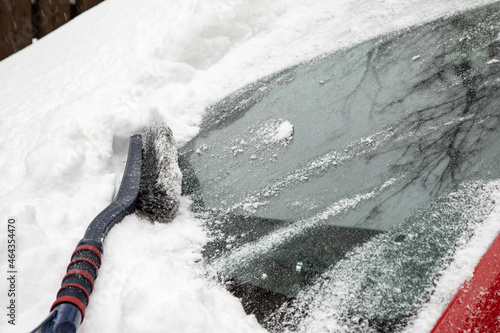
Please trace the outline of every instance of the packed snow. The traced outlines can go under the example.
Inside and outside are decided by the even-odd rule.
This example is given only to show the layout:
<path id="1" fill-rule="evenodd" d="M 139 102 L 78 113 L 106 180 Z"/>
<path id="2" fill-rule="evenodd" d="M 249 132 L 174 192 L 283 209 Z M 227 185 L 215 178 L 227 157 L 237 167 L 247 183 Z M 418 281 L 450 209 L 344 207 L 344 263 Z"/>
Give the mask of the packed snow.
<path id="1" fill-rule="evenodd" d="M 0 63 L 0 168 L 2 176 L 0 190 L 0 272 L 0 299 L 4 313 L 0 322 L 0 332 L 26 332 L 36 327 L 47 315 L 63 276 L 71 254 L 92 219 L 111 202 L 125 163 L 129 136 L 156 122 L 169 124 L 179 147 L 197 134 L 205 109 L 228 94 L 259 78 L 301 61 L 356 44 L 381 34 L 495 1 L 489 0 L 306 0 L 214 0 L 208 1 L 108 0 L 39 41 Z M 109 233 L 104 245 L 104 258 L 81 332 L 264 332 L 253 316 L 246 316 L 239 301 L 209 277 L 202 261 L 201 250 L 208 238 L 200 223 L 190 212 L 190 199 L 183 196 L 177 218 L 169 224 L 151 223 L 135 215 L 128 216 Z M 500 209 L 496 209 L 474 238 L 456 254 L 456 260 L 439 281 L 436 293 L 410 328 L 411 332 L 427 332 L 461 283 L 469 276 L 481 255 L 499 232 L 498 220 Z M 9 216 L 16 220 L 17 317 L 15 326 L 8 324 L 6 316 L 7 296 L 7 226 Z M 277 140 L 292 139 L 294 125 L 284 120 L 273 138 Z"/>
<path id="2" fill-rule="evenodd" d="M 274 140 L 278 142 L 281 141 L 291 141 L 293 133 L 293 126 L 289 121 L 285 121 L 280 124 L 280 125 L 277 130 L 277 132 L 273 137 Z"/>

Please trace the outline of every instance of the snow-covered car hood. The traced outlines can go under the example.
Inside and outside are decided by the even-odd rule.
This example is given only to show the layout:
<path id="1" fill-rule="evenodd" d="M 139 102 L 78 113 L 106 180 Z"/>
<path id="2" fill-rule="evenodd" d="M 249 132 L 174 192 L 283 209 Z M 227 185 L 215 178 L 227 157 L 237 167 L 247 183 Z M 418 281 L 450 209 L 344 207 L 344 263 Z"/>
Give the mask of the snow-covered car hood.
<path id="1" fill-rule="evenodd" d="M 26 332 L 37 326 L 46 315 L 55 298 L 70 255 L 92 219 L 110 203 L 124 165 L 128 136 L 156 121 L 165 122 L 171 127 L 177 142 L 182 146 L 197 134 L 206 108 L 251 82 L 299 63 L 357 44 L 386 33 L 492 2 L 488 0 L 404 0 L 280 1 L 255 0 L 165 1 L 106 0 L 98 6 L 0 63 L 0 167 L 2 179 L 0 189 L 0 228 L 6 230 L 9 215 L 17 221 L 18 259 L 17 302 L 19 311 L 16 327 L 0 320 L 0 332 Z M 177 219 L 168 225 L 150 224 L 136 216 L 130 216 L 111 230 L 104 246 L 104 259 L 81 332 L 254 332 L 262 330 L 253 317 L 245 315 L 238 300 L 206 276 L 201 254 L 208 239 L 202 224 L 190 211 L 190 198 L 184 196 Z M 436 290 L 437 297 L 424 320 L 437 320 L 437 315 L 472 269 L 498 230 L 486 228 L 472 247 L 457 259 L 465 274 L 452 274 L 456 279 Z M 0 280 L 1 301 L 5 300 L 7 280 Z M 7 272 L 7 259 L 0 261 L 0 271 Z M 287 137 L 287 123 L 276 138 Z M 1 231 L 0 244 L 6 244 L 6 233 Z M 423 323 L 416 325 L 415 331 L 426 331 Z M 0 247 L 0 257 L 6 258 L 6 247 Z"/>

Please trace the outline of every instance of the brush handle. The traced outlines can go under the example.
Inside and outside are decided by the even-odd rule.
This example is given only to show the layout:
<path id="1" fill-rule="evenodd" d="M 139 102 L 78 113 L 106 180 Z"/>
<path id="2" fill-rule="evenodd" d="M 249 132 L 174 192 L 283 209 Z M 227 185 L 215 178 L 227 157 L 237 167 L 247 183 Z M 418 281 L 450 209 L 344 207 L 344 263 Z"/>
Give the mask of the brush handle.
<path id="1" fill-rule="evenodd" d="M 141 177 L 142 151 L 142 136 L 137 134 L 131 136 L 129 150 L 125 170 L 118 193 L 112 203 L 107 207 L 91 222 L 83 238 L 78 244 L 74 251 L 57 295 L 56 301 L 52 305 L 50 315 L 31 333 L 44 333 L 75 332 L 85 317 L 85 310 L 88 305 L 101 262 L 103 246 L 102 242 L 113 225 L 121 221 L 125 216 L 134 212 L 136 207 L 137 197 L 139 193 Z"/>
<path id="2" fill-rule="evenodd" d="M 85 314 L 85 310 L 88 305 L 90 296 L 93 290 L 95 281 L 98 275 L 98 270 L 101 264 L 102 252 L 102 243 L 94 240 L 82 239 L 77 246 L 71 257 L 71 260 L 67 268 L 66 273 L 62 280 L 61 287 L 58 291 L 56 300 L 51 307 L 51 311 L 59 305 L 65 303 L 70 303 L 77 307 L 81 313 L 81 321 L 83 321 Z"/>

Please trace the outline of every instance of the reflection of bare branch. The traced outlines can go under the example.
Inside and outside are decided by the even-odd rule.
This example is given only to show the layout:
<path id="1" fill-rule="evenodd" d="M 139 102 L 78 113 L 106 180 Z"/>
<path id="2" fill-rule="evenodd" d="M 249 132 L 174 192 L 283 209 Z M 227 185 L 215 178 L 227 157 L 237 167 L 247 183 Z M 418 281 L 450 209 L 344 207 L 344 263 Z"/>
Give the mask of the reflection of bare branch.
<path id="1" fill-rule="evenodd" d="M 399 160 L 391 166 L 392 172 L 398 172 L 412 170 L 415 176 L 409 177 L 409 183 L 401 188 L 399 192 L 418 180 L 423 187 L 432 184 L 431 194 L 437 195 L 444 190 L 448 190 L 448 181 L 453 185 L 460 181 L 460 173 L 466 161 L 481 152 L 481 145 L 482 135 L 478 133 L 495 130 L 479 120 L 485 119 L 485 115 L 478 113 L 484 110 L 483 101 L 499 90 L 498 86 L 484 87 L 484 77 L 474 69 L 467 59 L 453 66 L 452 71 L 462 84 L 462 88 L 454 94 L 454 98 L 410 113 L 397 125 L 396 136 L 401 136 L 408 132 L 426 131 L 426 129 L 441 123 L 440 127 L 448 126 L 443 130 L 428 131 L 428 135 L 421 135 L 415 143 L 402 142 L 398 149 L 402 151 Z M 437 81 L 443 81 L 445 69 L 441 69 L 422 80 L 404 97 L 387 105 L 383 111 L 398 104 L 402 104 L 411 95 L 436 84 Z M 498 122 L 500 115 L 495 113 L 486 115 L 490 121 Z M 387 151 L 381 150 L 376 155 L 393 151 L 394 147 L 388 147 Z M 435 63 L 442 61 L 443 55 L 439 54 L 434 61 Z M 477 139 L 472 138 L 473 134 L 478 135 Z M 445 124 L 450 119 L 451 124 Z"/>
<path id="2" fill-rule="evenodd" d="M 366 54 L 364 64 L 365 68 L 363 71 L 363 75 L 357 84 L 347 96 L 345 100 L 341 109 L 344 114 L 348 114 L 345 112 L 350 109 L 350 106 L 356 98 L 357 94 L 361 91 L 361 88 L 369 74 L 374 72 L 373 61 L 374 54 L 374 50 L 371 50 Z M 380 91 L 380 83 L 378 89 Z M 351 74 L 353 73 L 348 73 Z"/>

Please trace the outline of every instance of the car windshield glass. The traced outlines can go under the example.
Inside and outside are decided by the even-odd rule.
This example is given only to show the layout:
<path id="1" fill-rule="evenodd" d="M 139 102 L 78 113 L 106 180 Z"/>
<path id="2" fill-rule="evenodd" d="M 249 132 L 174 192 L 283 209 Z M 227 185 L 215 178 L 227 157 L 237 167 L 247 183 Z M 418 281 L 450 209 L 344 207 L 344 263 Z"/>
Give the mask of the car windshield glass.
<path id="1" fill-rule="evenodd" d="M 496 4 L 368 41 L 352 48 L 323 56 L 262 79 L 231 95 L 208 110 L 199 135 L 180 150 L 185 192 L 193 197 L 193 208 L 203 217 L 212 238 L 205 248 L 206 261 L 227 279 L 258 287 L 284 296 L 288 305 L 265 319 L 268 328 L 282 327 L 286 313 L 335 313 L 339 321 L 354 317 L 368 320 L 369 325 L 399 325 L 417 312 L 432 292 L 435 280 L 450 261 L 455 250 L 471 236 L 475 228 L 489 213 L 494 205 L 490 195 L 497 189 L 496 179 L 500 176 L 499 112 L 500 64 L 500 5 Z"/>

